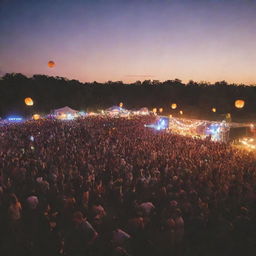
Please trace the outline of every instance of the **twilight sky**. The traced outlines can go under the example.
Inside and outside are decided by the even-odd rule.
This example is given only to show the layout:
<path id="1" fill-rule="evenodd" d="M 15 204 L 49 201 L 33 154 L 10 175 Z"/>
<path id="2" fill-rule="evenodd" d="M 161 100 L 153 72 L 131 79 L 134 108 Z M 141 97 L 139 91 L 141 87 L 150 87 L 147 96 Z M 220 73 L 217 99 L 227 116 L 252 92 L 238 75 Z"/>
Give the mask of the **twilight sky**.
<path id="1" fill-rule="evenodd" d="M 161 81 L 178 78 L 185 82 L 189 80 L 214 82 L 222 80 L 238 83 L 256 84 L 256 0 L 41 0 L 0 0 L 0 75 L 9 72 L 19 72 L 30 76 L 34 74 L 43 74 L 55 76 L 61 76 L 82 81 L 97 81 L 101 82 L 122 80 L 126 82 L 132 82 L 137 80 L 156 79 Z M 56 61 L 56 67 L 52 69 L 48 68 L 46 63 L 50 60 Z"/>

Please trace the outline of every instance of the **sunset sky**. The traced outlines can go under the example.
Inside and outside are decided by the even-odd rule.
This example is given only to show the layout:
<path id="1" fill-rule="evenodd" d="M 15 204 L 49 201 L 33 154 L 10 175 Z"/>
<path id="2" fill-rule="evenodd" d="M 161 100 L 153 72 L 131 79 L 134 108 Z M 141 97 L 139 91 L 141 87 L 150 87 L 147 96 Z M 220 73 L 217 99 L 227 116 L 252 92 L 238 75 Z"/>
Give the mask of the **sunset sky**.
<path id="1" fill-rule="evenodd" d="M 137 80 L 154 79 L 161 81 L 178 78 L 185 82 L 189 80 L 213 82 L 223 80 L 236 83 L 256 84 L 256 1 L 250 0 L 83 0 L 0 0 L 0 75 L 9 72 L 19 72 L 29 76 L 36 74 L 44 74 L 54 76 L 61 76 L 82 81 L 97 81 L 101 82 L 122 80 L 126 82 L 132 82 Z M 46 65 L 49 60 L 56 61 L 56 67 L 51 69 Z"/>

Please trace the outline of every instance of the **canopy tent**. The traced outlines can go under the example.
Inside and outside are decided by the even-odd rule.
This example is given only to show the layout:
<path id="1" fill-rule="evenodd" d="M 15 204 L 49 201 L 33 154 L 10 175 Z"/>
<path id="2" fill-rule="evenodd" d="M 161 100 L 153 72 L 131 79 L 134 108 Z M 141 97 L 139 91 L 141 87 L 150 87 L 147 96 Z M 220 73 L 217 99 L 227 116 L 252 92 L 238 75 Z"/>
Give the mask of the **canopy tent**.
<path id="1" fill-rule="evenodd" d="M 139 113 L 143 115 L 148 115 L 150 113 L 148 108 L 146 107 L 142 107 L 144 108 L 139 109 Z"/>
<path id="2" fill-rule="evenodd" d="M 145 107 L 142 108 L 138 109 L 140 110 L 132 110 L 132 113 L 135 115 L 149 115 L 150 113 L 149 109 Z"/>
<path id="3" fill-rule="evenodd" d="M 105 110 L 106 113 L 115 114 L 128 114 L 129 112 L 129 111 L 125 109 L 118 106 L 113 106 Z"/>
<path id="4" fill-rule="evenodd" d="M 76 110 L 69 108 L 71 107 L 66 106 L 65 107 L 53 110 L 53 114 L 56 118 L 61 119 L 72 119 L 76 117 L 77 117 L 79 112 Z"/>
<path id="5" fill-rule="evenodd" d="M 139 111 L 144 112 L 149 112 L 149 109 L 146 107 L 142 107 L 144 108 L 139 109 Z"/>

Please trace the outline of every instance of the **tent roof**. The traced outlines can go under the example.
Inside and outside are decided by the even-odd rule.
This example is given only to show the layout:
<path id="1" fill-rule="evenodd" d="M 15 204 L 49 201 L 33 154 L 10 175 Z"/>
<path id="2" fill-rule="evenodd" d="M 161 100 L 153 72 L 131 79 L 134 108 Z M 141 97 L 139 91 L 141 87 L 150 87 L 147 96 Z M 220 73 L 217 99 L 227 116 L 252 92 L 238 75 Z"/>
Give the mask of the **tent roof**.
<path id="1" fill-rule="evenodd" d="M 138 110 L 141 112 L 149 112 L 149 109 L 146 107 L 144 107 Z"/>
<path id="2" fill-rule="evenodd" d="M 54 109 L 55 114 L 56 113 L 58 112 L 73 113 L 77 113 L 78 111 L 71 108 L 67 106 L 65 106 L 65 107 L 57 109 Z"/>
<path id="3" fill-rule="evenodd" d="M 117 111 L 121 112 L 125 112 L 129 111 L 125 109 L 118 106 L 113 106 L 105 110 L 108 111 Z"/>

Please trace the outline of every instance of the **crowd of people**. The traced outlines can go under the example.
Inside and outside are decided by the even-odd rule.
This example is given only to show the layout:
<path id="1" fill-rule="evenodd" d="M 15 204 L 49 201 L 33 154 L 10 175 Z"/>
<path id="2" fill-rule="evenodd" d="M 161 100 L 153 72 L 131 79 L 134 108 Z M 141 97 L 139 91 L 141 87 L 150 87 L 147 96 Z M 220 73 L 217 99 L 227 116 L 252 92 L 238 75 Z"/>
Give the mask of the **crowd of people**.
<path id="1" fill-rule="evenodd" d="M 179 136 L 168 132 L 151 129 L 143 126 L 154 122 L 155 117 L 111 118 L 98 116 L 72 121 L 41 120 L 0 126 L 0 255 L 35 256 L 55 256 L 59 255 L 74 256 L 118 255 L 122 256 L 157 255 L 256 255 L 256 158 L 252 153 L 239 151 L 227 144 Z"/>

